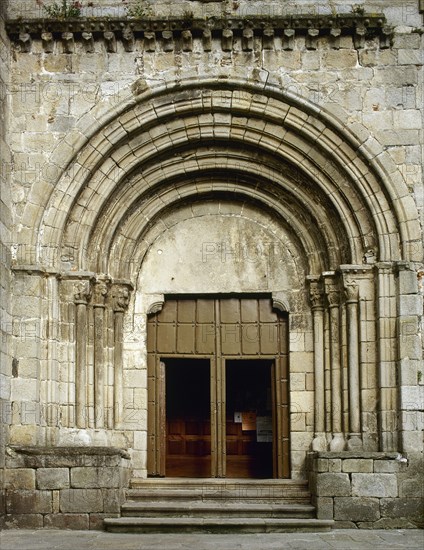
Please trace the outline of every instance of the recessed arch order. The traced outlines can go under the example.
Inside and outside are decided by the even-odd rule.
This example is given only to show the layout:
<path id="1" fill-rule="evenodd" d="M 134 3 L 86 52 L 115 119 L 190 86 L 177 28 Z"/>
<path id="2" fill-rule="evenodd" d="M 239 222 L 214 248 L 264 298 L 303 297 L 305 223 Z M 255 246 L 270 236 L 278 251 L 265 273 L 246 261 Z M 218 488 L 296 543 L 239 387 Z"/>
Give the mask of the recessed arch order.
<path id="1" fill-rule="evenodd" d="M 231 82 L 201 80 L 144 92 L 115 108 L 102 123 L 80 132 L 76 129 L 73 148 L 59 146 L 53 153 L 52 162 L 65 168 L 48 196 L 41 195 L 34 187 L 29 215 L 36 212 L 37 226 L 31 237 L 35 248 L 66 246 L 70 243 L 78 248 L 72 270 L 90 271 L 134 280 L 136 274 L 128 271 L 129 258 L 142 257 L 149 240 L 146 236 L 154 225 L 160 230 L 162 214 L 181 205 L 210 200 L 218 196 L 272 211 L 293 234 L 307 259 L 311 275 L 336 268 L 340 263 L 360 264 L 366 250 L 373 249 L 379 261 L 421 261 L 421 253 L 418 214 L 401 176 L 390 158 L 363 129 L 354 134 L 335 117 L 304 100 L 274 88 Z M 28 226 L 24 213 L 22 239 L 29 242 L 24 230 Z"/>

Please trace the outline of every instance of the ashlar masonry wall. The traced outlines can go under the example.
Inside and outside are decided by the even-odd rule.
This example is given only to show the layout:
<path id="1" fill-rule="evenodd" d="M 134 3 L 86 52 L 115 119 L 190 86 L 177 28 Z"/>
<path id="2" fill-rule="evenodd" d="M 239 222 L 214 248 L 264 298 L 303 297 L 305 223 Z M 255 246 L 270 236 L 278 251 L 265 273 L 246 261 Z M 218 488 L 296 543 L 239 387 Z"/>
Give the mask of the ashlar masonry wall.
<path id="1" fill-rule="evenodd" d="M 358 207 L 348 220 L 355 229 L 366 219 L 362 233 L 349 233 L 338 250 L 317 246 L 298 260 L 295 246 L 292 255 L 301 267 L 296 295 L 275 285 L 290 311 L 291 457 L 294 477 L 304 478 L 311 469 L 318 512 L 350 526 L 396 526 L 392 519 L 402 511 L 405 526 L 419 524 L 416 511 L 423 496 L 418 474 L 422 466 L 424 393 L 422 321 L 423 309 L 422 233 L 424 209 L 423 176 L 423 33 L 418 1 L 365 1 L 353 13 L 351 2 L 183 2 L 150 2 L 149 22 L 181 14 L 178 30 L 142 29 L 140 20 L 130 20 L 135 29 L 111 28 L 110 17 L 126 17 L 122 1 L 98 0 L 95 13 L 86 8 L 77 22 L 57 22 L 54 33 L 34 2 L 15 1 L 8 6 L 8 27 L 0 29 L 2 78 L 6 92 L 5 135 L 0 135 L 2 166 L 10 167 L 2 177 L 1 236 L 6 248 L 2 260 L 2 334 L 6 340 L 1 366 L 4 431 L 14 454 L 18 447 L 59 449 L 46 474 L 40 462 L 10 461 L 7 474 L 8 507 L 9 523 L 18 525 L 22 510 L 16 491 L 33 491 L 27 498 L 45 502 L 27 525 L 64 525 L 73 518 L 80 526 L 92 526 L 92 517 L 50 519 L 50 514 L 77 513 L 57 504 L 58 492 L 83 488 L 71 483 L 77 464 L 63 465 L 61 450 L 69 446 L 128 448 L 133 475 L 147 476 L 147 387 L 145 346 L 148 305 L 144 283 L 154 281 L 148 291 L 152 302 L 158 300 L 155 274 L 143 272 L 141 255 L 131 282 L 118 276 L 134 258 L 108 264 L 141 225 L 150 222 L 140 207 L 140 217 L 126 226 L 115 219 L 133 199 L 129 194 L 114 202 L 112 181 L 138 192 L 141 181 L 153 186 L 176 175 L 176 165 L 188 177 L 197 166 L 214 173 L 219 167 L 250 174 L 249 163 L 264 159 L 246 148 L 247 137 L 257 136 L 257 149 L 274 146 L 274 156 L 281 152 L 274 139 L 284 140 L 286 122 L 291 123 L 290 148 L 307 156 L 307 178 L 288 180 L 293 175 L 267 159 L 255 175 L 276 184 L 285 177 L 297 194 L 286 220 L 304 219 L 294 205 L 305 189 L 314 216 L 305 233 L 338 233 L 340 212 L 327 208 L 329 193 L 314 194 L 320 167 L 314 150 L 336 144 L 341 156 L 325 156 L 324 168 L 331 174 L 360 168 L 364 177 L 347 179 L 344 190 Z M 318 452 L 325 452 L 335 431 L 344 447 L 343 433 L 358 437 L 362 452 L 398 452 L 408 459 L 408 466 L 391 456 L 319 456 L 310 463 L 305 460 L 315 438 Z M 386 476 L 388 492 L 365 494 L 358 475 Z M 290 28 L 248 24 L 246 15 L 283 18 L 290 12 Z M 146 142 L 158 151 L 154 175 L 137 167 Z M 205 154 L 175 155 L 182 135 L 188 148 L 198 139 L 209 143 Z M 320 26 L 320 16 L 349 18 L 348 30 Z M 213 203 L 227 221 L 243 209 L 217 199 Z M 305 152 L 299 135 L 309 129 L 324 134 Z M 353 185 L 367 189 L 367 202 L 375 208 L 367 219 Z M 377 172 L 391 184 L 377 190 L 368 185 L 367 175 Z M 315 253 L 327 266 L 308 278 L 307 264 Z M 205 16 L 219 20 L 216 28 L 189 29 L 193 20 L 205 21 Z M 166 216 L 162 211 L 159 222 L 145 230 L 156 243 Z M 241 144 L 228 165 L 220 161 L 232 141 Z M 180 289 L 195 279 L 195 271 L 182 271 Z M 81 173 L 93 175 L 91 183 L 74 191 Z M 104 365 L 104 392 L 99 392 L 97 363 Z M 104 246 L 109 229 L 119 235 L 111 248 Z M 357 499 L 351 519 L 345 520 L 348 499 Z M 169 206 L 169 227 L 183 223 Z M 351 429 L 357 398 L 360 430 Z M 63 234 L 53 243 L 56 226 L 63 218 Z M 202 96 L 195 87 L 205 80 L 210 88 Z M 349 331 L 350 319 L 362 319 L 357 331 Z M 330 359 L 341 364 L 333 382 Z M 362 11 L 371 14 L 372 32 L 366 27 Z M 87 491 L 100 482 L 87 474 Z M 357 158 L 365 149 L 371 160 L 368 165 Z M 104 506 L 95 500 L 93 513 L 105 513 Z M 205 182 L 193 179 L 187 195 Z M 393 257 L 379 258 L 382 248 L 393 251 Z M 21 22 L 42 16 L 42 33 L 37 23 Z M 233 192 L 242 181 L 223 182 Z M 51 489 L 43 486 L 43 475 L 51 476 Z M 350 381 L 349 373 L 359 365 L 359 376 Z M 325 256 L 348 259 L 333 265 Z M 156 202 L 168 205 L 160 192 L 155 193 Z M 231 267 L 241 276 L 246 272 L 240 264 Z M 336 132 L 325 127 L 323 120 L 331 120 Z M 252 183 L 253 175 L 244 186 L 261 192 Z M 190 102 L 193 110 L 189 117 L 183 111 Z M 237 112 L 216 112 L 223 105 Z M 345 493 L 336 494 L 341 478 Z M 258 219 L 250 200 L 251 217 Z M 291 228 L 293 243 L 299 235 Z"/>

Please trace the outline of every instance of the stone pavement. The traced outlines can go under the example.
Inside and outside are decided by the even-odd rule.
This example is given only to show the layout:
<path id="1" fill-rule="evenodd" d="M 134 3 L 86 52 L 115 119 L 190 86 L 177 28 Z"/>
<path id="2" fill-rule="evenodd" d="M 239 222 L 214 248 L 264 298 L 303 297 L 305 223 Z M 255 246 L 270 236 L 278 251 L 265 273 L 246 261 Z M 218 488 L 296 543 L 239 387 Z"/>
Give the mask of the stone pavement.
<path id="1" fill-rule="evenodd" d="M 97 531 L 33 530 L 7 530 L 0 533 L 0 550 L 157 550 L 278 550 L 287 549 L 304 550 L 344 549 L 353 550 L 390 549 L 394 548 L 408 550 L 424 548 L 424 530 L 336 530 L 325 533 L 294 533 L 243 535 L 222 535 L 172 534 L 160 535 L 116 534 Z"/>

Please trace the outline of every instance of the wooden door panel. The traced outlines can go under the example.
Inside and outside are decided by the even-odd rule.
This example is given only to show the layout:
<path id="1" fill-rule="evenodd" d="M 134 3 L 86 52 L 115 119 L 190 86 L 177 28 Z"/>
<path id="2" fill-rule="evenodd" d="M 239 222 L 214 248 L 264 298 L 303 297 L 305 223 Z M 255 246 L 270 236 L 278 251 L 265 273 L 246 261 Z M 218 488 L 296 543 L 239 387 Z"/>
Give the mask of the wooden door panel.
<path id="1" fill-rule="evenodd" d="M 148 474 L 158 475 L 250 477 L 263 477 L 258 464 L 263 460 L 268 460 L 269 445 L 275 458 L 274 474 L 268 472 L 267 477 L 289 477 L 288 356 L 288 327 L 287 316 L 275 313 L 271 298 L 241 297 L 215 297 L 167 299 L 162 310 L 149 317 L 147 334 L 148 362 Z M 256 432 L 242 432 L 241 425 L 233 423 L 226 408 L 226 379 L 225 366 L 227 361 L 253 361 L 252 357 L 263 363 L 273 361 L 271 392 L 273 404 L 273 444 L 258 444 L 256 440 Z M 192 399 L 182 386 L 178 389 L 182 402 L 192 400 L 200 410 L 200 402 L 208 402 L 209 410 L 198 418 L 189 418 L 188 414 L 166 418 L 164 412 L 165 378 L 161 379 L 157 365 L 162 361 L 165 365 L 169 360 L 184 362 L 188 356 L 190 361 L 207 361 L 209 365 L 210 383 L 208 398 L 192 389 L 197 385 L 191 383 Z M 259 410 L 264 407 L 242 408 L 237 407 L 233 411 L 258 410 L 257 415 L 264 416 Z M 210 416 L 205 422 L 205 414 Z"/>

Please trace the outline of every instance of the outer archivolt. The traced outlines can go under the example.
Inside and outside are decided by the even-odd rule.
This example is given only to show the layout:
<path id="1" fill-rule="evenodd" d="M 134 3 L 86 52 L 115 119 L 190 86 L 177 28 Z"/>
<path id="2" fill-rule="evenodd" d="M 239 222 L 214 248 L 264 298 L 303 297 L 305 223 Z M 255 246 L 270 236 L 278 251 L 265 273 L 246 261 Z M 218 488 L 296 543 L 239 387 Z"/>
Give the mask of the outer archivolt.
<path id="1" fill-rule="evenodd" d="M 165 197 L 164 182 L 170 182 L 164 205 L 181 200 L 181 192 L 175 182 L 179 178 L 195 181 L 199 175 L 219 169 L 225 157 L 225 167 L 234 170 L 237 164 L 242 178 L 256 173 L 271 186 L 285 190 L 287 199 L 294 207 L 298 201 L 322 229 L 323 233 L 331 234 L 334 219 L 340 218 L 337 234 L 343 228 L 343 240 L 351 248 L 346 257 L 338 260 L 361 264 L 363 254 L 369 246 L 379 248 L 379 258 L 400 258 L 398 226 L 386 197 L 396 190 L 383 188 L 376 172 L 381 171 L 377 163 L 367 163 L 361 146 L 353 148 L 353 137 L 347 133 L 344 138 L 322 122 L 303 100 L 301 109 L 270 93 L 253 95 L 248 87 L 242 90 L 215 89 L 205 86 L 201 89 L 187 89 L 146 98 L 124 113 L 119 114 L 100 130 L 76 156 L 71 180 L 66 174 L 56 186 L 44 214 L 44 239 L 50 243 L 68 239 L 82 244 L 78 269 L 86 268 L 85 249 L 89 235 L 97 235 L 94 240 L 101 246 L 90 249 L 103 257 L 125 236 L 121 230 L 133 203 L 142 196 L 143 187 L 154 191 L 160 204 Z M 295 168 L 317 193 L 321 205 L 317 207 L 300 186 L 292 193 L 293 187 L 286 179 L 287 165 Z M 127 195 L 127 176 L 141 171 L 141 178 Z M 234 179 L 212 187 L 227 192 L 236 190 Z M 140 225 L 151 224 L 151 215 L 158 215 L 159 209 L 151 212 L 143 211 L 145 221 L 139 218 Z M 184 198 L 198 195 L 198 183 L 184 190 Z M 328 259 L 332 255 L 333 243 L 325 239 Z M 201 151 L 200 143 L 211 143 L 214 150 Z M 106 213 L 112 205 L 113 217 L 98 216 L 98 212 Z M 268 207 L 274 208 L 278 201 L 277 197 L 268 199 Z M 253 147 L 259 152 L 251 163 Z M 250 190 L 252 197 L 258 197 L 257 190 Z M 244 149 L 249 151 L 248 159 L 243 158 Z M 245 193 L 249 186 L 245 185 L 240 188 Z M 122 187 L 125 191 L 116 203 Z M 114 235 L 110 235 L 110 227 L 115 227 Z M 305 227 L 304 232 L 310 232 L 310 227 Z"/>

